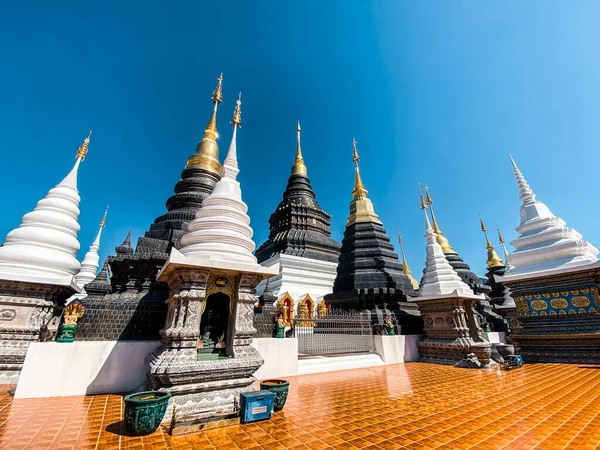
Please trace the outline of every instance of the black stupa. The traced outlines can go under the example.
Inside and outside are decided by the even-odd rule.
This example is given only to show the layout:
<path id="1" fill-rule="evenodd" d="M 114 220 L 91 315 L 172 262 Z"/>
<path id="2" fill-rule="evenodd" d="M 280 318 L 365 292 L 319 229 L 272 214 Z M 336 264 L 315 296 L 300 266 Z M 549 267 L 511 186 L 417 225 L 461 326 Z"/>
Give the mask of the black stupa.
<path id="1" fill-rule="evenodd" d="M 323 210 L 316 200 L 315 195 L 307 175 L 307 170 L 302 157 L 300 141 L 300 124 L 298 123 L 297 131 L 298 139 L 295 162 L 282 200 L 270 217 L 269 222 L 270 233 L 268 238 L 256 251 L 257 261 L 261 263 L 278 254 L 284 254 L 332 262 L 337 262 L 339 254 L 340 244 L 330 237 L 330 215 Z"/>
<path id="2" fill-rule="evenodd" d="M 410 280 L 404 272 L 403 268 L 382 224 L 374 210 L 372 203 L 367 197 L 367 193 L 360 176 L 358 164 L 359 159 L 354 140 L 355 184 L 352 194 L 353 199 L 350 205 L 350 214 L 346 226 L 332 294 L 327 295 L 325 299 L 332 307 L 337 308 L 365 310 L 373 310 L 387 306 L 396 314 L 402 334 L 417 334 L 422 332 L 423 324 L 416 304 L 407 302 L 406 295 L 416 296 Z"/>
<path id="3" fill-rule="evenodd" d="M 189 158 L 172 195 L 166 202 L 167 213 L 157 217 L 144 236 L 139 238 L 135 250 L 131 245 L 130 232 L 124 242 L 115 249 L 116 254 L 107 258 L 106 263 L 110 276 L 110 292 L 103 295 L 101 290 L 92 292 L 83 301 L 86 307 L 86 314 L 79 323 L 77 340 L 111 340 L 160 339 L 158 331 L 164 325 L 166 310 L 165 302 L 169 291 L 167 284 L 156 281 L 156 275 L 167 259 L 172 248 L 177 246 L 202 203 L 211 193 L 214 186 L 220 177 L 219 149 L 217 143 L 216 115 L 218 106 L 222 100 L 222 75 L 212 96 L 214 108 L 203 138 L 198 144 L 195 153 Z M 105 284 L 97 278 L 106 274 L 102 270 L 95 281 Z"/>

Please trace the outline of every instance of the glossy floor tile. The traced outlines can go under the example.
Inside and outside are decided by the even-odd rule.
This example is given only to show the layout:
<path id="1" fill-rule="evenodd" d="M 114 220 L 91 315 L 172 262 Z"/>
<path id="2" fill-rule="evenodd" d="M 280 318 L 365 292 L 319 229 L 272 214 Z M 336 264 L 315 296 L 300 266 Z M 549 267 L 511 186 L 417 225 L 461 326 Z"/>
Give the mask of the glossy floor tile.
<path id="1" fill-rule="evenodd" d="M 495 449 L 596 449 L 600 442 L 600 366 L 546 364 L 528 365 L 510 372 L 495 370 L 481 371 L 421 363 L 399 365 L 290 377 L 291 389 L 285 408 L 270 421 L 234 426 L 172 438 L 161 429 L 149 436 L 136 438 L 124 436 L 122 397 L 117 395 L 14 400 L 8 393 L 10 386 L 0 386 L 0 449 L 217 449 L 221 450 L 298 449 L 466 449 L 480 450 Z"/>

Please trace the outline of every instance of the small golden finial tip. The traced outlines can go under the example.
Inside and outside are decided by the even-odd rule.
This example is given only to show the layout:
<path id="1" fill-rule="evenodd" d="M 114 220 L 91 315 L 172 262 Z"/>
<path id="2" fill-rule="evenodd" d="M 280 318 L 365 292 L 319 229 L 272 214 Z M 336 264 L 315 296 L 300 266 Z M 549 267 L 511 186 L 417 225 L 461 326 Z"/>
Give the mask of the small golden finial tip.
<path id="1" fill-rule="evenodd" d="M 99 226 L 101 227 L 105 227 L 105 224 L 108 211 L 109 207 L 110 206 L 106 206 L 106 208 L 104 214 L 102 218 Z"/>
<path id="2" fill-rule="evenodd" d="M 298 119 L 297 126 L 297 131 L 299 132 L 301 131 L 301 127 L 300 122 Z"/>

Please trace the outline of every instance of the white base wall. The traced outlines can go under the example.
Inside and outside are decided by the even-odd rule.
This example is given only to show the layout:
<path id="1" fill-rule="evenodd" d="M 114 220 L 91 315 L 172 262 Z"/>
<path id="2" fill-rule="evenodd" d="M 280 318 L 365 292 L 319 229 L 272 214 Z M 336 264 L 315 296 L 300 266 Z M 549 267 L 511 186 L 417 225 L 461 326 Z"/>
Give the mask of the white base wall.
<path id="1" fill-rule="evenodd" d="M 423 339 L 423 335 L 410 335 L 382 336 L 375 335 L 377 336 L 373 336 L 375 345 L 375 352 L 379 355 L 386 365 L 389 364 L 393 364 L 417 361 L 419 356 L 416 342 Z"/>
<path id="2" fill-rule="evenodd" d="M 505 344 L 506 342 L 505 338 L 506 334 L 505 332 L 485 332 L 488 341 L 492 344 Z"/>
<path id="3" fill-rule="evenodd" d="M 265 361 L 263 366 L 254 374 L 257 379 L 278 378 L 288 376 L 361 368 L 418 361 L 418 349 L 415 343 L 423 339 L 423 335 L 399 335 L 397 336 L 373 336 L 375 347 L 375 354 L 357 354 L 337 356 L 306 356 L 298 359 L 298 338 L 287 338 L 283 339 L 267 338 L 253 339 L 252 345 L 256 348 Z"/>
<path id="4" fill-rule="evenodd" d="M 257 350 L 264 360 L 264 364 L 255 372 L 254 376 L 258 379 L 277 378 L 294 375 L 298 374 L 298 338 L 292 338 L 278 339 L 274 338 L 254 338 L 251 345 Z"/>
<path id="5" fill-rule="evenodd" d="M 144 358 L 160 345 L 160 341 L 81 341 L 70 343 L 61 343 L 51 342 L 30 344 L 15 394 L 15 398 L 28 398 L 85 395 L 130 392 L 146 381 L 147 367 Z"/>
<path id="6" fill-rule="evenodd" d="M 279 274 L 269 279 L 269 285 L 272 292 L 280 299 L 287 291 L 295 302 L 295 307 L 297 307 L 299 297 L 309 294 L 317 302 L 327 294 L 331 293 L 336 275 L 337 263 L 330 262 L 282 254 L 278 254 L 260 264 L 266 267 L 270 267 L 279 263 Z M 257 295 L 261 295 L 267 282 L 263 281 L 257 287 Z"/>

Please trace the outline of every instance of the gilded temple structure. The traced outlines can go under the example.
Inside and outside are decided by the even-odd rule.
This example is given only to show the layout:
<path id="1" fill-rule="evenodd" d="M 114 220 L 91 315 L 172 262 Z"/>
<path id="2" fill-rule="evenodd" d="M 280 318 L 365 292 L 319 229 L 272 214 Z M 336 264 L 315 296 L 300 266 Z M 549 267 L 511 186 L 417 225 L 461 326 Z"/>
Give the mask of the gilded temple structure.
<path id="1" fill-rule="evenodd" d="M 78 221 L 80 198 L 77 186 L 79 167 L 87 155 L 91 131 L 77 152 L 74 166 L 61 182 L 54 187 L 37 204 L 34 210 L 23 216 L 20 226 L 9 233 L 0 249 L 0 319 L 1 323 L 0 342 L 0 383 L 17 383 L 30 343 L 52 339 L 58 327 L 64 305 L 68 298 L 82 290 L 75 280 L 82 267 L 76 257 L 81 245 L 77 237 L 80 230 Z"/>
<path id="2" fill-rule="evenodd" d="M 514 345 L 520 347 L 520 352 L 526 362 L 550 362 L 597 363 L 600 359 L 600 297 L 599 293 L 600 267 L 597 249 L 573 229 L 567 227 L 565 221 L 554 215 L 546 205 L 538 200 L 511 156 L 511 161 L 521 201 L 520 215 L 521 221 L 516 229 L 520 236 L 510 244 L 517 250 L 508 255 L 507 262 L 511 265 L 502 276 L 495 276 L 496 280 L 503 283 L 510 291 L 516 305 L 516 312 L 521 328 L 511 333 Z"/>
<path id="3" fill-rule="evenodd" d="M 296 154 L 289 179 L 281 201 L 269 219 L 269 237 L 257 250 L 256 255 L 259 263 L 266 267 L 279 265 L 280 272 L 269 281 L 271 289 L 278 299 L 277 305 L 286 311 L 286 323 L 290 323 L 293 317 L 302 311 L 305 316 L 312 317 L 318 313 L 318 305 L 326 294 L 330 293 L 335 278 L 337 262 L 339 256 L 340 244 L 331 238 L 330 223 L 331 216 L 320 207 L 310 182 L 301 147 L 301 127 L 298 121 Z M 264 289 L 263 282 L 258 291 Z"/>
<path id="4" fill-rule="evenodd" d="M 407 301 L 407 295 L 415 295 L 413 285 L 406 273 L 375 210 L 362 181 L 359 169 L 359 158 L 356 140 L 353 140 L 353 158 L 355 169 L 355 180 L 350 207 L 350 213 L 346 225 L 332 293 L 325 297 L 326 302 L 337 308 L 362 310 L 388 307 L 395 313 L 403 334 L 419 334 L 422 329 L 422 322 L 417 306 Z"/>

